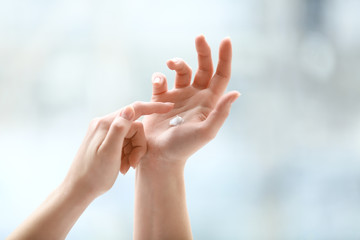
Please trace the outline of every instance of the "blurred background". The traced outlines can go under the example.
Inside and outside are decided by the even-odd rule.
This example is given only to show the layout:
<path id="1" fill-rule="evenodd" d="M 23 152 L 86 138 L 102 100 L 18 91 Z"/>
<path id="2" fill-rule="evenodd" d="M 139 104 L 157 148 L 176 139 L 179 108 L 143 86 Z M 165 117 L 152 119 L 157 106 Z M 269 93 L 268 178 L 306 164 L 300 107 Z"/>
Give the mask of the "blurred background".
<path id="1" fill-rule="evenodd" d="M 92 118 L 114 111 L 136 100 L 147 101 L 151 95 L 151 74 L 156 71 L 165 73 L 172 88 L 175 74 L 166 68 L 166 60 L 175 57 L 183 57 L 196 71 L 197 65 L 194 38 L 203 33 L 211 45 L 215 64 L 218 56 L 218 45 L 223 37 L 230 36 L 233 42 L 233 74 L 228 89 L 241 91 L 242 95 L 233 106 L 230 116 L 216 138 L 188 161 L 186 171 L 187 200 L 195 239 L 360 239 L 360 14 L 360 0 L 206 0 L 195 1 L 135 0 L 54 0 L 0 1 L 0 238 L 4 238 L 33 211 L 64 178 Z M 67 239 L 132 239 L 134 170 L 120 177 L 110 191 L 93 202 L 71 231 Z"/>

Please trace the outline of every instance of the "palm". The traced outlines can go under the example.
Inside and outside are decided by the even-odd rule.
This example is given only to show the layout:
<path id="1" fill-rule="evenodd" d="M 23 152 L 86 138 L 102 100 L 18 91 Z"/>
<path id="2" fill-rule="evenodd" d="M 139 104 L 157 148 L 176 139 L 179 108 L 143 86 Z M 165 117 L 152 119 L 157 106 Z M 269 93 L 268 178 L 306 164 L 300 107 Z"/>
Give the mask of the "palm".
<path id="1" fill-rule="evenodd" d="M 155 74 L 153 78 L 159 81 L 154 81 L 152 101 L 159 102 L 172 102 L 175 104 L 173 110 L 164 114 L 154 114 L 145 117 L 143 121 L 145 133 L 148 143 L 148 154 L 156 156 L 161 159 L 167 159 L 171 160 L 186 159 L 193 153 L 210 140 L 218 130 L 225 119 L 219 117 L 214 110 L 219 104 L 223 105 L 239 93 L 233 92 L 221 97 L 229 81 L 231 68 L 231 44 L 229 40 L 224 40 L 220 47 L 220 58 L 216 73 L 213 77 L 213 70 L 210 49 L 204 38 L 201 36 L 196 39 L 196 46 L 199 56 L 199 69 L 195 77 L 194 81 L 190 86 L 191 80 L 191 70 L 184 61 L 179 59 L 167 61 L 169 68 L 176 71 L 176 75 L 175 88 L 169 91 L 167 89 L 167 85 L 165 76 L 161 74 Z M 176 126 L 169 126 L 169 121 L 178 115 L 185 120 L 183 124 Z M 208 117 L 213 113 L 212 120 Z"/>
<path id="2" fill-rule="evenodd" d="M 194 152 L 191 150 L 194 145 L 188 142 L 195 138 L 191 138 L 196 132 L 197 127 L 200 122 L 204 121 L 214 106 L 204 99 L 214 98 L 208 90 L 199 90 L 191 86 L 189 87 L 170 91 L 163 95 L 158 97 L 157 101 L 166 102 L 171 102 L 175 103 L 174 109 L 168 113 L 164 114 L 154 114 L 145 117 L 143 122 L 145 130 L 145 133 L 148 139 L 148 146 L 150 151 L 162 152 L 161 149 L 166 149 L 172 155 L 165 158 L 169 159 L 176 158 L 176 156 L 188 155 Z M 185 119 L 184 123 L 178 126 L 170 126 L 169 121 L 178 115 Z"/>

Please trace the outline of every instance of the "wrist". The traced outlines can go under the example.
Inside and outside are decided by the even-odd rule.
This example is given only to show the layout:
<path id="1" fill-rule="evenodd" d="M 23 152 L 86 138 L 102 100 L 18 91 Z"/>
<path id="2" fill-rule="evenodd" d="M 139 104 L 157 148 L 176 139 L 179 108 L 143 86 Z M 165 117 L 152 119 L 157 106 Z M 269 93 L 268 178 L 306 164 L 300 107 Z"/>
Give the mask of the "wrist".
<path id="1" fill-rule="evenodd" d="M 86 184 L 81 184 L 80 180 L 77 181 L 71 180 L 72 179 L 67 177 L 60 185 L 58 188 L 58 191 L 61 191 L 66 197 L 72 201 L 76 202 L 83 205 L 89 205 L 94 199 L 100 195 L 93 189 Z"/>
<path id="2" fill-rule="evenodd" d="M 134 239 L 189 239 L 183 235 L 191 235 L 191 230 L 189 219 L 186 208 L 186 200 L 184 176 L 184 164 L 179 162 L 175 164 L 167 159 L 164 162 L 159 159 L 153 159 L 143 158 L 136 169 L 135 184 L 135 212 Z"/>
<path id="3" fill-rule="evenodd" d="M 143 174 L 143 173 L 151 177 L 167 177 L 168 175 L 177 176 L 182 176 L 184 172 L 185 165 L 186 159 L 182 160 L 174 159 L 165 159 L 153 157 L 145 156 L 140 161 L 136 169 L 139 174 Z"/>

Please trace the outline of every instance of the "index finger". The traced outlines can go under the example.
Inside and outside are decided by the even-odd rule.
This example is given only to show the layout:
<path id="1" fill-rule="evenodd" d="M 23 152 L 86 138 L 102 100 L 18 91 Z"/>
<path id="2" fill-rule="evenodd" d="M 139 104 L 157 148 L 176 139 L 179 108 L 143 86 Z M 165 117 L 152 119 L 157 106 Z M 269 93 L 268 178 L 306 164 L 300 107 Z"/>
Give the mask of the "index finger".
<path id="1" fill-rule="evenodd" d="M 133 121 L 139 118 L 140 116 L 145 115 L 149 115 L 155 113 L 166 113 L 170 111 L 174 107 L 174 103 L 166 102 L 167 103 L 159 102 L 144 102 L 138 101 L 140 102 L 134 102 L 134 103 L 130 105 L 134 110 L 135 114 L 134 118 L 132 119 Z M 117 111 L 109 114 L 104 117 L 107 120 L 111 122 L 115 119 L 115 117 L 119 115 L 123 109 L 121 109 Z"/>
<path id="2" fill-rule="evenodd" d="M 174 107 L 174 103 L 166 102 L 168 103 L 158 102 L 140 102 L 140 101 L 132 104 L 133 109 L 134 107 L 135 114 L 135 118 L 132 120 L 135 120 L 139 118 L 140 116 L 144 115 L 148 115 L 156 113 L 166 113 L 170 111 Z"/>

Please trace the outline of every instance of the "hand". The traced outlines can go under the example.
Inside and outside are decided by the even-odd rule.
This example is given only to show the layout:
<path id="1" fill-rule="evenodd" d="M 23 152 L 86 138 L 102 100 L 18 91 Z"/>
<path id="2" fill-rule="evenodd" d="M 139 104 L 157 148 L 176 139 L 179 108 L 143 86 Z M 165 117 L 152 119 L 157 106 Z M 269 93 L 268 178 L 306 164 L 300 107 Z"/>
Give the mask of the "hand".
<path id="1" fill-rule="evenodd" d="M 132 122 L 142 115 L 157 113 L 166 113 L 173 108 L 173 103 L 151 103 L 137 102 L 120 110 L 103 117 L 94 119 L 90 124 L 87 133 L 70 169 L 65 181 L 74 185 L 76 188 L 84 190 L 95 197 L 110 189 L 114 183 L 118 175 L 119 169 L 124 175 L 131 166 L 135 168 L 146 151 L 146 141 L 142 124 L 141 122 Z"/>
<path id="2" fill-rule="evenodd" d="M 173 109 L 166 114 L 146 116 L 143 121 L 145 132 L 148 142 L 148 150 L 144 160 L 141 164 L 151 161 L 156 162 L 184 165 L 188 157 L 216 136 L 218 131 L 226 119 L 229 113 L 231 105 L 237 98 L 240 94 L 236 90 L 223 95 L 230 79 L 231 69 L 232 48 L 230 39 L 226 38 L 221 42 L 219 52 L 219 62 L 215 73 L 213 76 L 213 67 L 210 48 L 203 35 L 196 38 L 196 48 L 198 55 L 198 61 L 199 67 L 191 85 L 192 72 L 190 67 L 181 59 L 176 58 L 168 61 L 167 64 L 169 68 L 176 71 L 175 89 L 168 91 L 166 77 L 160 73 L 155 73 L 152 78 L 153 88 L 152 102 L 172 102 L 175 104 Z M 185 120 L 183 124 L 176 126 L 170 126 L 169 121 L 178 115 Z"/>

